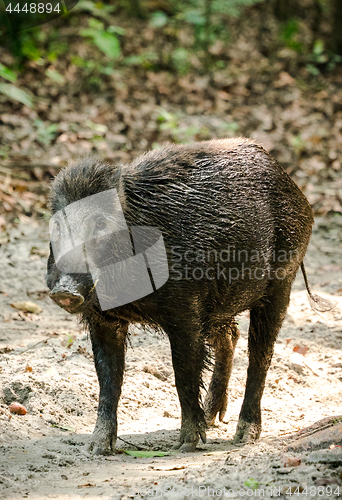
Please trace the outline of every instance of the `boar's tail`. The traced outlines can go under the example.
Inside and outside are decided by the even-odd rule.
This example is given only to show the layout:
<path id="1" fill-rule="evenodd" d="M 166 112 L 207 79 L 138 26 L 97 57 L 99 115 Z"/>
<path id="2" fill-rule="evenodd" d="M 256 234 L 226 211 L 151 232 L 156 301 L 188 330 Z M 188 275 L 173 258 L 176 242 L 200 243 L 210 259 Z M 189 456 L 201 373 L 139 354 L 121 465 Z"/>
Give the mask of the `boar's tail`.
<path id="1" fill-rule="evenodd" d="M 301 268 L 304 279 L 305 284 L 309 297 L 309 302 L 312 309 L 317 312 L 326 312 L 331 310 L 336 306 L 332 302 L 321 297 L 315 294 L 313 294 L 309 285 L 303 261 L 301 264 Z"/>

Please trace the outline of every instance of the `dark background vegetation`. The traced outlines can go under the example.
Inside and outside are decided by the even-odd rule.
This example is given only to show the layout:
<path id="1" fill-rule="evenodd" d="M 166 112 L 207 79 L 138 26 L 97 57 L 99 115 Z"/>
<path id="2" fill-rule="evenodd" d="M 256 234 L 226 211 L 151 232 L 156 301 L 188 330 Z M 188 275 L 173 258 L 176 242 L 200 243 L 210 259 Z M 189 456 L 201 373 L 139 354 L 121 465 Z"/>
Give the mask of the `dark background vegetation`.
<path id="1" fill-rule="evenodd" d="M 146 150 L 159 147 L 167 142 L 184 143 L 218 137 L 248 136 L 262 143 L 279 161 L 305 192 L 316 214 L 333 216 L 342 211 L 342 2 L 338 0 L 271 0 L 127 0 L 104 2 L 81 0 L 68 14 L 26 31 L 28 17 L 20 13 L 9 26 L 3 3 L 0 24 L 0 224 L 4 241 L 7 226 L 27 217 L 48 217 L 46 197 L 50 179 L 69 161 L 86 154 L 95 154 L 113 163 L 128 162 Z"/>

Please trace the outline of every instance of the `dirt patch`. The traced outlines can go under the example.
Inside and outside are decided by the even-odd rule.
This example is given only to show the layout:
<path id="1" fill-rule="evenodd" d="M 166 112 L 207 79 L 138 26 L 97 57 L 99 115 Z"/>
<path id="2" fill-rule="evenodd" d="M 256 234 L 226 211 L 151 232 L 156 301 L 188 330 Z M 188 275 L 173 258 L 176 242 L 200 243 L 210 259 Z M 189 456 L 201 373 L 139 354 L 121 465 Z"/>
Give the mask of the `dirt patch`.
<path id="1" fill-rule="evenodd" d="M 90 340 L 75 318 L 56 307 L 48 297 L 44 278 L 48 245 L 48 232 L 45 224 L 27 223 L 10 230 L 7 243 L 0 246 L 0 374 L 2 389 L 0 396 L 0 498 L 106 498 L 114 499 L 162 497 L 180 499 L 192 497 L 238 498 L 244 496 L 287 497 L 304 495 L 331 498 L 342 494 L 342 462 L 339 448 L 324 450 L 330 461 L 307 448 L 287 450 L 288 436 L 321 419 L 342 414 L 342 271 L 342 216 L 329 219 L 318 218 L 305 262 L 312 290 L 337 303 L 333 312 L 317 315 L 310 309 L 301 275 L 296 279 L 287 316 L 278 339 L 262 402 L 263 416 L 263 434 L 255 445 L 233 446 L 232 441 L 243 397 L 247 365 L 247 342 L 248 314 L 239 317 L 241 337 L 238 343 L 230 386 L 228 411 L 224 421 L 208 429 L 206 445 L 201 444 L 195 453 L 182 454 L 170 451 L 180 428 L 180 408 L 175 386 L 168 340 L 152 331 L 134 327 L 131 331 L 123 390 L 119 408 L 119 436 L 130 445 L 118 439 L 117 447 L 128 450 L 135 446 L 171 452 L 165 457 L 135 458 L 122 453 L 107 457 L 96 457 L 88 453 L 86 445 L 95 423 L 98 397 L 98 384 L 92 358 Z M 10 304 L 20 301 L 36 302 L 44 311 L 38 314 L 15 310 Z M 27 415 L 9 414 L 8 405 L 15 400 L 27 408 Z M 309 348 L 304 356 L 293 350 L 296 346 Z M 342 433 L 338 431 L 334 445 L 338 446 Z"/>

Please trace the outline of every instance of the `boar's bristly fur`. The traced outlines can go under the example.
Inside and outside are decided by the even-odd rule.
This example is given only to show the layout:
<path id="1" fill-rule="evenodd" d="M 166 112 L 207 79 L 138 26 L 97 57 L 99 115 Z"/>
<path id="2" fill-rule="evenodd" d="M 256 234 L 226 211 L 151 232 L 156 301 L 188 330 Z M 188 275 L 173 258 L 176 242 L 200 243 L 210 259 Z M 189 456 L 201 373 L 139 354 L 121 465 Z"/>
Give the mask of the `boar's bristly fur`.
<path id="1" fill-rule="evenodd" d="M 249 363 L 245 394 L 234 442 L 244 442 L 258 438 L 261 431 L 261 414 L 260 403 L 275 341 L 288 307 L 291 288 L 298 269 L 302 264 L 311 234 L 313 215 L 308 201 L 283 168 L 259 145 L 247 139 L 237 138 L 195 143 L 187 146 L 174 145 L 142 155 L 130 164 L 117 167 L 88 157 L 62 170 L 52 184 L 51 205 L 53 214 L 83 198 L 115 188 L 128 226 L 156 227 L 162 234 L 169 266 L 169 278 L 164 285 L 138 300 L 106 311 L 101 310 L 97 294 L 103 285 L 100 274 L 64 274 L 57 268 L 53 253 L 49 257 L 47 281 L 52 297 L 61 306 L 73 313 L 79 313 L 89 329 L 100 388 L 98 416 L 90 447 L 97 453 L 107 453 L 114 449 L 117 435 L 117 409 L 123 378 L 126 339 L 129 323 L 140 323 L 163 329 L 170 340 L 176 385 L 182 410 L 181 433 L 176 447 L 186 451 L 194 450 L 200 438 L 205 442 L 205 428 L 218 416 L 222 421 L 227 407 L 227 391 L 235 347 L 239 334 L 234 317 L 245 310 L 250 310 L 249 342 Z M 211 382 L 202 406 L 200 390 L 208 343 L 215 353 L 215 363 Z M 88 238 L 91 225 L 84 222 L 80 214 L 79 233 Z"/>

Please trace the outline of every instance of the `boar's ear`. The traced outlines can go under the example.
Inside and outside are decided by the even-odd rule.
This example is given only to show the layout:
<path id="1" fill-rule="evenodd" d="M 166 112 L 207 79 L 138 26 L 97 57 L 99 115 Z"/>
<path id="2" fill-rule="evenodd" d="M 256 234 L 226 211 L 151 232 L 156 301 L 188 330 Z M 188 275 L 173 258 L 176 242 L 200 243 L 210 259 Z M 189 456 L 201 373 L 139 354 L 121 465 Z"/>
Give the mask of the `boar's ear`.
<path id="1" fill-rule="evenodd" d="M 121 168 L 118 168 L 118 178 L 117 180 L 116 187 L 122 209 L 124 213 L 127 211 L 128 205 L 128 197 L 127 195 L 128 191 L 127 186 L 127 182 L 123 175 L 122 174 Z"/>

